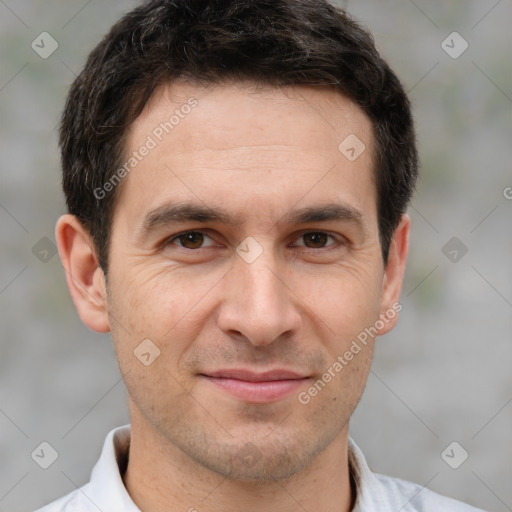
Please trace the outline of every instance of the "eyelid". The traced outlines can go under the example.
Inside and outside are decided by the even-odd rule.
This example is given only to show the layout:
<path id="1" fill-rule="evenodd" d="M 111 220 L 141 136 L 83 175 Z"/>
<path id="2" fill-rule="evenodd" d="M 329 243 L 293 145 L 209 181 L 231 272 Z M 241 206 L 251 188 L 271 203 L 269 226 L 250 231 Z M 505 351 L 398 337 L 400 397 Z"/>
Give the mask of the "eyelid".
<path id="1" fill-rule="evenodd" d="M 324 247 L 318 248 L 312 248 L 303 246 L 299 246 L 305 249 L 316 251 L 321 249 L 328 250 L 336 247 L 337 246 L 348 245 L 348 240 L 344 237 L 336 233 L 325 230 L 306 229 L 308 230 L 302 230 L 298 235 L 294 235 L 295 239 L 299 239 L 306 234 L 324 234 L 332 238 L 336 242 L 332 244 Z"/>
<path id="2" fill-rule="evenodd" d="M 186 248 L 174 243 L 180 237 L 187 234 L 193 233 L 197 233 L 201 234 L 206 237 L 215 242 L 212 237 L 208 235 L 209 231 L 210 230 L 193 229 L 191 230 L 186 230 L 178 233 L 167 238 L 163 241 L 162 246 L 164 247 L 168 245 L 175 245 L 176 247 L 190 251 L 197 251 L 201 249 L 214 246 L 213 244 L 205 247 L 201 247 L 198 249 L 190 249 Z"/>

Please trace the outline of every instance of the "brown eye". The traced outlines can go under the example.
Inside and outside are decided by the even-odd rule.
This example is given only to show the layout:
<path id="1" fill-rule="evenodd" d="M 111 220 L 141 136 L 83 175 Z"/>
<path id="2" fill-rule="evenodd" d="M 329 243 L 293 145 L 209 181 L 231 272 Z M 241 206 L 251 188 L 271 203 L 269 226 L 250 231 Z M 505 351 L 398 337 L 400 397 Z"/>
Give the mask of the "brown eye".
<path id="1" fill-rule="evenodd" d="M 201 248 L 205 237 L 203 233 L 197 232 L 186 232 L 188 233 L 183 233 L 175 237 L 172 241 L 178 240 L 181 246 L 188 249 L 196 249 Z"/>
<path id="2" fill-rule="evenodd" d="M 312 233 L 307 233 L 301 236 L 304 240 L 306 247 L 313 248 L 322 248 L 327 246 L 327 243 L 330 236 L 326 233 L 322 232 L 310 232 Z"/>

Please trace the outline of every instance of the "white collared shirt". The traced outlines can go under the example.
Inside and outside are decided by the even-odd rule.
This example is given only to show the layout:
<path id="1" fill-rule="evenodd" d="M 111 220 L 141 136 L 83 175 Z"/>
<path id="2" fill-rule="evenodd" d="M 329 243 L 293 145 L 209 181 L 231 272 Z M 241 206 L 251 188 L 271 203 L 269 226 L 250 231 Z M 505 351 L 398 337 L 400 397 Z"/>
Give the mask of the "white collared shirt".
<path id="1" fill-rule="evenodd" d="M 463 503 L 437 494 L 419 485 L 402 480 L 374 473 L 369 468 L 364 456 L 353 440 L 349 437 L 349 463 L 357 488 L 357 497 L 353 512 L 484 512 Z M 35 512 L 141 512 L 132 500 L 124 485 L 121 474 L 126 466 L 130 440 L 130 429 L 128 425 L 113 430 L 108 434 L 99 460 L 92 471 L 90 482 L 60 499 Z"/>

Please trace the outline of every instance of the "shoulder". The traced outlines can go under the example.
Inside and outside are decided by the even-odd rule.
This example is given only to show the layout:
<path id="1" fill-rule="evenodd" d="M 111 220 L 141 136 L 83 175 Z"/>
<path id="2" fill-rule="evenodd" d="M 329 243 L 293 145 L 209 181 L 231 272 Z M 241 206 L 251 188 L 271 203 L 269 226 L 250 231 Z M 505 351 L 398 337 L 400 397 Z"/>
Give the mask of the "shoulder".
<path id="1" fill-rule="evenodd" d="M 82 487 L 35 511 L 36 512 L 74 512 L 78 510 L 82 512 L 97 511 L 95 504 L 91 502 L 87 496 L 89 492 L 87 492 L 89 484 Z"/>
<path id="2" fill-rule="evenodd" d="M 384 510 L 399 510 L 403 512 L 483 512 L 482 510 L 436 493 L 421 485 L 390 476 L 375 473 L 370 469 L 362 452 L 353 440 L 349 437 L 349 466 L 357 488 L 357 495 L 356 502 L 353 512 L 370 512 Z"/>
<path id="3" fill-rule="evenodd" d="M 130 430 L 129 425 L 112 430 L 106 437 L 100 458 L 92 470 L 90 481 L 81 487 L 61 498 L 37 510 L 36 512 L 96 512 L 100 511 L 111 512 L 140 512 L 131 499 L 123 483 L 122 474 L 128 458 L 130 437 Z"/>
<path id="4" fill-rule="evenodd" d="M 400 479 L 376 473 L 374 473 L 375 480 L 378 482 L 382 495 L 385 495 L 387 500 L 400 508 L 404 512 L 483 512 L 482 509 L 478 509 L 459 501 L 436 493 L 421 485 Z"/>

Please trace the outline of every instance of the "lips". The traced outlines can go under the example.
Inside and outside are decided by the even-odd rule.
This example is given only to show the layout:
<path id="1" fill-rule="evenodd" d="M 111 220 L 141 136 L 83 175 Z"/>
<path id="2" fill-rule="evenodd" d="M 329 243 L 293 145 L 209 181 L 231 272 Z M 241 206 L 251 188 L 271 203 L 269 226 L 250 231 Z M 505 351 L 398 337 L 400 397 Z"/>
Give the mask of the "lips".
<path id="1" fill-rule="evenodd" d="M 273 402 L 284 398 L 300 388 L 310 378 L 297 372 L 284 369 L 278 369 L 262 372 L 257 372 L 241 369 L 224 369 L 202 374 L 199 376 L 223 391 L 244 401 L 255 403 L 262 403 Z"/>
<path id="2" fill-rule="evenodd" d="M 207 376 L 218 378 L 228 378 L 252 382 L 262 382 L 282 380 L 292 380 L 305 378 L 306 376 L 300 374 L 289 370 L 281 369 L 277 369 L 264 372 L 254 372 L 249 370 L 237 369 L 227 369 L 206 373 Z"/>

